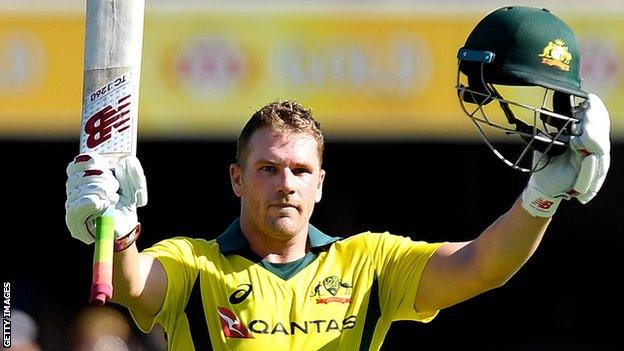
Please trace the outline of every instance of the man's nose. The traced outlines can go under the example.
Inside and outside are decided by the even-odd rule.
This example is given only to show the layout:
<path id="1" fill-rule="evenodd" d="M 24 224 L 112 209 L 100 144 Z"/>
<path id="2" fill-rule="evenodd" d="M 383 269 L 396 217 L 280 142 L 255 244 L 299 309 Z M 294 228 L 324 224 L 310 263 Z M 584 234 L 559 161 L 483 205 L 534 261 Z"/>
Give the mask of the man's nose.
<path id="1" fill-rule="evenodd" d="M 292 171 L 289 167 L 285 167 L 280 173 L 279 182 L 280 180 L 279 187 L 279 191 L 285 195 L 294 193 L 295 189 L 295 180 L 296 176 L 294 175 Z"/>

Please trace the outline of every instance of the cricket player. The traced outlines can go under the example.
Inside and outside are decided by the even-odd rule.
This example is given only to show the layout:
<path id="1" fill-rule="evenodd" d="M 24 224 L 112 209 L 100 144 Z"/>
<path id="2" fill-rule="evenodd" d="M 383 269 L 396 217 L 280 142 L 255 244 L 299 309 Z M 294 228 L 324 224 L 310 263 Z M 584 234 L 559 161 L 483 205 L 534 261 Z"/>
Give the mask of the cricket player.
<path id="1" fill-rule="evenodd" d="M 325 175 L 322 165 L 324 137 L 311 112 L 296 101 L 278 101 L 267 104 L 252 115 L 238 138 L 236 162 L 229 168 L 232 190 L 240 200 L 240 214 L 215 240 L 174 236 L 139 253 L 135 242 L 141 231 L 136 209 L 146 203 L 146 180 L 138 159 L 127 156 L 113 172 L 99 154 L 78 155 L 68 166 L 66 221 L 72 236 L 88 244 L 94 242 L 94 219 L 110 206 L 115 208 L 114 302 L 127 307 L 141 330 L 148 332 L 156 322 L 163 326 L 170 350 L 379 350 L 393 320 L 431 321 L 440 310 L 505 284 L 535 252 L 560 201 L 575 198 L 586 204 L 600 189 L 609 166 L 609 115 L 600 97 L 581 91 L 578 73 L 579 54 L 574 35 L 562 21 L 546 10 L 516 7 L 497 10 L 482 19 L 460 52 L 460 73 L 469 76 L 467 85 L 457 85 L 461 103 L 482 108 L 489 103 L 499 104 L 507 114 L 515 105 L 495 90 L 495 84 L 523 85 L 565 94 L 566 108 L 528 108 L 559 130 L 554 136 L 534 126 L 518 131 L 519 139 L 529 147 L 536 167 L 531 171 L 529 183 L 517 200 L 496 221 L 471 241 L 428 243 L 386 233 L 366 232 L 343 239 L 327 235 L 309 223 L 315 204 L 321 200 Z M 508 116 L 507 122 L 523 125 Z"/>

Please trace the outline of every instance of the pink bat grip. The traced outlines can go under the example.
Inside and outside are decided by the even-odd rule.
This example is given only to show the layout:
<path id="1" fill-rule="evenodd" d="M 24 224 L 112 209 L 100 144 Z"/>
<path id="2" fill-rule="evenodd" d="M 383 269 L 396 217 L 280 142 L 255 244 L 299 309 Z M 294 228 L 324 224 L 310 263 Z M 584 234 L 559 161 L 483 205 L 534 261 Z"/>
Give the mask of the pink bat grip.
<path id="1" fill-rule="evenodd" d="M 93 263 L 93 272 L 90 301 L 91 305 L 99 306 L 103 305 L 112 297 L 113 291 L 112 281 L 113 259 L 114 229 L 114 223 L 110 208 L 100 217 L 96 218 L 96 232 L 95 247 Z"/>

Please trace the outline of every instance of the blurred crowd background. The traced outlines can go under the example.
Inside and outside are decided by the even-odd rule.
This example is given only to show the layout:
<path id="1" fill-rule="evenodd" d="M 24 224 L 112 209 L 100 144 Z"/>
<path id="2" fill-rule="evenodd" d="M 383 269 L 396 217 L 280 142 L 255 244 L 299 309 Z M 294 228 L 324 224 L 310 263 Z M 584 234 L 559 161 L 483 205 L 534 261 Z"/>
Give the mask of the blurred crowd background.
<path id="1" fill-rule="evenodd" d="M 430 325 L 398 321 L 388 336 L 383 350 L 618 350 L 622 304 L 619 283 L 623 242 L 621 177 L 624 125 L 624 1 L 417 1 L 311 1 L 251 1 L 146 0 L 138 153 L 148 178 L 149 204 L 138 212 L 144 229 L 139 249 L 174 235 L 216 238 L 238 213 L 238 202 L 230 190 L 227 167 L 234 159 L 236 136 L 249 116 L 259 107 L 275 99 L 295 99 L 312 108 L 328 136 L 324 164 L 327 173 L 324 196 L 311 221 L 327 233 L 345 237 L 366 230 L 391 232 L 427 241 L 470 240 L 506 210 L 523 189 L 528 177 L 507 168 L 491 154 L 459 107 L 456 95 L 457 51 L 479 18 L 504 5 L 524 5 L 549 8 L 574 28 L 581 46 L 583 87 L 602 96 L 612 115 L 612 168 L 600 194 L 586 207 L 574 202 L 563 204 L 537 254 L 505 287 L 443 311 Z M 11 284 L 13 350 L 165 350 L 162 331 L 140 334 L 125 310 L 114 305 L 96 309 L 88 306 L 92 250 L 71 238 L 64 224 L 65 167 L 77 152 L 81 111 L 85 0 L 0 0 L 0 177 L 3 193 L 0 278 Z M 500 149 L 513 150 L 521 146 L 516 141 L 500 140 Z"/>

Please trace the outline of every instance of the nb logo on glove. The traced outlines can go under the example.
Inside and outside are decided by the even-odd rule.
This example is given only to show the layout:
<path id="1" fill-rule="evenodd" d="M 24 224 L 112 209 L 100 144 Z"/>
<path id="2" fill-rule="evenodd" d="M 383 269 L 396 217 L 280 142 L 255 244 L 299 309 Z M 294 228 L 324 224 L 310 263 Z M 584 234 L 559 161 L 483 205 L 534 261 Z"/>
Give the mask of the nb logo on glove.
<path id="1" fill-rule="evenodd" d="M 552 201 L 546 200 L 542 198 L 537 198 L 530 204 L 537 208 L 544 210 L 547 210 L 551 208 L 551 206 L 555 203 Z"/>

